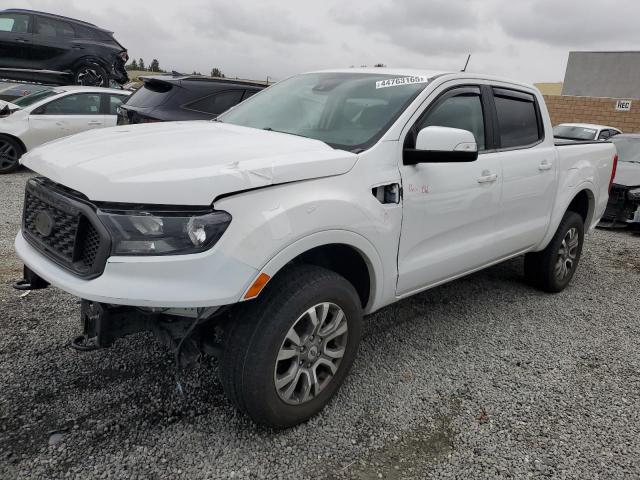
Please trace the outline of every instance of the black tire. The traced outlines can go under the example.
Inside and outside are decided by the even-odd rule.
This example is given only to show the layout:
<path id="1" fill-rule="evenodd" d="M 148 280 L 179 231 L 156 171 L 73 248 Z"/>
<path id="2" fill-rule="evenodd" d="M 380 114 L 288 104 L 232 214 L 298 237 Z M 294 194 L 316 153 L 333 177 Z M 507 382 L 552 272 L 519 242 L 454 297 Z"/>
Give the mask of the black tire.
<path id="1" fill-rule="evenodd" d="M 105 70 L 98 64 L 90 62 L 86 62 L 78 66 L 74 71 L 73 82 L 75 85 L 79 85 L 99 87 L 109 87 L 109 76 Z"/>
<path id="2" fill-rule="evenodd" d="M 220 368 L 220 376 L 225 392 L 234 405 L 257 423 L 276 428 L 290 427 L 305 421 L 323 409 L 342 384 L 355 358 L 362 331 L 362 309 L 359 297 L 353 285 L 338 274 L 320 267 L 309 265 L 296 265 L 277 275 L 265 288 L 258 298 L 240 306 L 239 310 L 230 321 L 226 329 Z M 293 326 L 301 325 L 305 313 L 320 304 L 330 304 L 343 311 L 348 330 L 342 346 L 344 353 L 334 374 L 325 378 L 326 383 L 312 398 L 297 404 L 288 403 L 276 386 L 276 375 L 288 375 L 277 371 L 288 360 L 278 360 Z M 313 346 L 304 354 L 295 349 L 297 357 L 293 357 L 290 370 L 306 370 L 312 363 L 299 364 L 304 355 L 311 355 Z M 319 351 L 316 347 L 317 361 L 312 368 L 318 379 L 322 373 L 318 374 L 320 359 L 330 344 L 330 340 Z M 297 374 L 301 381 L 295 380 L 297 386 L 306 387 L 302 374 Z M 313 335 L 300 336 L 300 344 L 304 338 L 313 340 Z M 319 330 L 314 341 L 319 342 L 320 334 Z"/>
<path id="3" fill-rule="evenodd" d="M 19 168 L 19 159 L 24 154 L 24 150 L 21 144 L 13 138 L 4 135 L 0 135 L 0 174 L 5 174 L 13 172 Z"/>
<path id="4" fill-rule="evenodd" d="M 528 282 L 535 287 L 546 292 L 555 293 L 564 290 L 571 280 L 578 266 L 582 250 L 584 238 L 584 227 L 582 217 L 575 212 L 567 211 L 564 216 L 554 236 L 547 247 L 539 252 L 525 254 L 525 277 Z M 572 230 L 577 234 L 577 245 L 572 246 L 573 240 L 569 238 Z M 564 262 L 566 269 L 561 268 Z"/>

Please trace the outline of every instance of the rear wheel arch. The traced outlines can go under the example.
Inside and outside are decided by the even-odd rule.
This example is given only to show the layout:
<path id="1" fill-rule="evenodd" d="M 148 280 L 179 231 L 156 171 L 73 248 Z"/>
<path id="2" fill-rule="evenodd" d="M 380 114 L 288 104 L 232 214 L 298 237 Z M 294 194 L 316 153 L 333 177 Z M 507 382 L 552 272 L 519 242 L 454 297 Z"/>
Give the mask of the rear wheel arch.
<path id="1" fill-rule="evenodd" d="M 580 215 L 586 228 L 590 225 L 593 216 L 595 205 L 595 197 L 593 193 L 590 189 L 585 188 L 578 192 L 573 198 L 565 211 L 572 211 Z"/>

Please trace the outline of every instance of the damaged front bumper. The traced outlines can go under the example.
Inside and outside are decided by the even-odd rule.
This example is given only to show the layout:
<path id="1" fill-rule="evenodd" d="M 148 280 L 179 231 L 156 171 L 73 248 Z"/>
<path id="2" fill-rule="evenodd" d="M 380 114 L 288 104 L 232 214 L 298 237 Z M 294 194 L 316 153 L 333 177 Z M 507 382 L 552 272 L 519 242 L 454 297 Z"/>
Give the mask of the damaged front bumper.
<path id="1" fill-rule="evenodd" d="M 105 304 L 143 307 L 188 309 L 192 308 L 221 306 L 237 303 L 258 273 L 256 269 L 234 258 L 215 248 L 202 253 L 186 255 L 137 257 L 133 256 L 109 257 L 102 274 L 94 279 L 84 279 L 62 268 L 33 247 L 19 231 L 15 241 L 15 250 L 26 266 L 45 281 L 77 297 Z"/>
<path id="2" fill-rule="evenodd" d="M 605 211 L 599 224 L 599 226 L 607 228 L 625 227 L 631 225 L 640 226 L 640 194 L 636 193 L 640 187 L 631 187 L 615 184 L 613 184 L 609 196 L 609 200 Z"/>

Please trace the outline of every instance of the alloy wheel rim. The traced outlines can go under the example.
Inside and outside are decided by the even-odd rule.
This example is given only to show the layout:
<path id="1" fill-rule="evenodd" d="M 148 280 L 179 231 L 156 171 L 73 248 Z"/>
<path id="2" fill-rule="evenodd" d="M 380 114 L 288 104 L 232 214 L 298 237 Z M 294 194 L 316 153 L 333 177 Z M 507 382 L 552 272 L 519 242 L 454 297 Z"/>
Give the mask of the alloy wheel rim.
<path id="1" fill-rule="evenodd" d="M 324 302 L 315 305 L 304 312 L 288 331 L 278 353 L 274 371 L 274 380 L 277 393 L 281 400 L 288 404 L 299 405 L 307 402 L 318 396 L 334 378 L 346 351 L 348 335 L 348 325 L 345 313 L 337 304 Z"/>
<path id="2" fill-rule="evenodd" d="M 6 169 L 14 166 L 18 159 L 18 153 L 15 147 L 10 143 L 6 141 L 0 140 L 0 170 Z"/>
<path id="3" fill-rule="evenodd" d="M 77 84 L 85 86 L 94 86 L 99 87 L 103 85 L 103 80 L 101 76 L 97 73 L 95 69 L 89 68 L 84 68 L 78 72 L 77 79 Z"/>
<path id="4" fill-rule="evenodd" d="M 555 269 L 555 275 L 558 280 L 563 281 L 568 277 L 575 267 L 579 243 L 579 236 L 577 228 L 573 227 L 568 230 L 563 239 L 559 249 Z"/>

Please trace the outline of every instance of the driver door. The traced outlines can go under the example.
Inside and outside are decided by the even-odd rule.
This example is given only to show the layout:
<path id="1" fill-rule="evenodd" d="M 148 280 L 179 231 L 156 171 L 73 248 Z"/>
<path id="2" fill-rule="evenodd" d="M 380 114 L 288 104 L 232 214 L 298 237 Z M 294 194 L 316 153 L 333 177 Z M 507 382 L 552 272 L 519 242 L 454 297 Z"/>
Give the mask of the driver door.
<path id="1" fill-rule="evenodd" d="M 487 102 L 480 87 L 464 85 L 446 90 L 430 104 L 405 136 L 404 148 L 415 148 L 416 133 L 428 126 L 450 127 L 471 131 L 476 139 L 479 154 L 477 160 L 468 162 L 402 164 L 400 168 L 403 187 L 403 221 L 398 256 L 398 272 L 397 295 L 402 296 L 432 286 L 481 267 L 499 258 L 500 254 L 496 246 L 495 228 L 500 205 L 502 175 L 500 159 L 486 148 L 493 143 L 488 123 Z"/>

